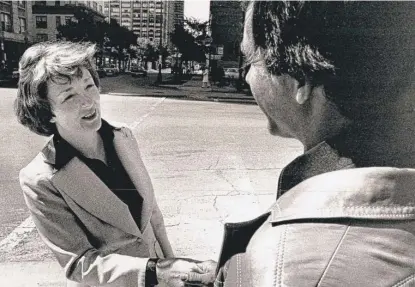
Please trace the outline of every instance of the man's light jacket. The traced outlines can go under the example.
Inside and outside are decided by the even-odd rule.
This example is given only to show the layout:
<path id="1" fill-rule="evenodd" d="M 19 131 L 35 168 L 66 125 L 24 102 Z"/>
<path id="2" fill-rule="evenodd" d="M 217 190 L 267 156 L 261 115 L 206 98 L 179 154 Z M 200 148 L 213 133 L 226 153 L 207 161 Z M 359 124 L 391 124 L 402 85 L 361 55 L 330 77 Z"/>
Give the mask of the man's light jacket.
<path id="1" fill-rule="evenodd" d="M 280 186 L 289 186 L 288 191 L 283 192 L 267 213 L 249 222 L 227 224 L 225 228 L 225 237 L 218 265 L 216 287 L 223 286 L 229 287 L 244 286 L 250 287 L 285 286 L 363 286 L 367 287 L 394 286 L 415 286 L 415 169 L 383 167 L 355 168 L 349 159 L 340 156 L 325 142 L 303 157 L 299 157 L 296 161 L 304 169 L 292 174 L 295 169 L 289 166 L 291 181 L 295 176 L 300 178 L 293 184 L 284 184 L 280 182 Z M 305 179 L 300 176 L 309 173 Z"/>

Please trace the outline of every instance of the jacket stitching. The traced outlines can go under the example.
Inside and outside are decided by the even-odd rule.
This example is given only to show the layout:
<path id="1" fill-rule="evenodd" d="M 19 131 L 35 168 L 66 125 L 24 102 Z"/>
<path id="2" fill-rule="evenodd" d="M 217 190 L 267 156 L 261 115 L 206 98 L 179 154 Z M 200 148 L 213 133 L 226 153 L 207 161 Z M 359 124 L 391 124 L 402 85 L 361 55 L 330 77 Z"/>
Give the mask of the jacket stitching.
<path id="1" fill-rule="evenodd" d="M 415 282 L 415 274 L 413 274 L 404 279 L 392 286 L 393 287 L 397 287 L 404 286 L 406 283 Z"/>
<path id="2" fill-rule="evenodd" d="M 281 242 L 279 247 L 277 251 L 277 258 L 278 258 L 276 263 L 277 265 L 276 267 L 275 282 L 274 286 L 281 286 L 282 284 L 282 276 L 284 260 L 285 244 L 287 228 L 287 226 L 284 226 L 283 229 L 282 233 L 280 236 Z"/>
<path id="3" fill-rule="evenodd" d="M 317 285 L 317 287 L 321 286 L 322 282 L 323 284 L 323 279 L 324 279 L 332 263 L 344 240 L 350 228 L 350 222 L 348 226 L 346 229 L 343 234 L 332 255 L 328 263 Z"/>
<path id="4" fill-rule="evenodd" d="M 243 286 L 241 284 L 241 266 L 240 257 L 241 256 L 237 255 L 237 275 L 238 285 L 239 287 Z"/>

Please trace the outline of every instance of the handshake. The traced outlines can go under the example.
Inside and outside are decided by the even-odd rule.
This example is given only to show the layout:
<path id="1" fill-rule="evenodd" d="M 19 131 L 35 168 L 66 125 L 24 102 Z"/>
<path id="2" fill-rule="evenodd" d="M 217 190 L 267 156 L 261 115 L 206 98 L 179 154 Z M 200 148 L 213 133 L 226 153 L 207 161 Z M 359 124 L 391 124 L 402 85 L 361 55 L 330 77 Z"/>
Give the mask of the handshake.
<path id="1" fill-rule="evenodd" d="M 215 273 L 217 264 L 214 260 L 202 261 L 204 262 L 186 258 L 168 258 L 166 259 L 160 259 L 156 265 L 156 274 L 159 285 L 157 286 L 179 287 L 186 286 L 213 286 L 213 282 L 215 281 Z"/>

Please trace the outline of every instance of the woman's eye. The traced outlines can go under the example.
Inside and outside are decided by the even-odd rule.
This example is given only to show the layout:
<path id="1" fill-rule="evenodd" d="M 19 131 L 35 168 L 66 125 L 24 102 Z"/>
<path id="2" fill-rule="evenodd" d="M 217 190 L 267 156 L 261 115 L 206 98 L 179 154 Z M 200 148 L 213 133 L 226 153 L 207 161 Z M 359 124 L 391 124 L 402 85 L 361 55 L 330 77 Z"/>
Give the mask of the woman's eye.
<path id="1" fill-rule="evenodd" d="M 88 89 L 94 86 L 93 84 L 88 84 L 90 85 L 87 85 L 86 89 Z"/>
<path id="2" fill-rule="evenodd" d="M 70 94 L 72 95 L 68 95 L 65 99 L 65 101 L 69 100 L 75 96 L 74 94 Z"/>

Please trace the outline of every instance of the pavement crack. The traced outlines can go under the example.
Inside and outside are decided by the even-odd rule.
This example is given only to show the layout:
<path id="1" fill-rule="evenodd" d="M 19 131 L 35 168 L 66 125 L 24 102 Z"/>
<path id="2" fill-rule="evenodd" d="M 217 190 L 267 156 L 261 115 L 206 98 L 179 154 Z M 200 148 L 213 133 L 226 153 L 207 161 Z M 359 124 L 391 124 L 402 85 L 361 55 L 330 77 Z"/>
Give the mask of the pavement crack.
<path id="1" fill-rule="evenodd" d="M 233 189 L 231 192 L 236 191 L 239 195 L 239 190 L 237 188 L 230 180 L 225 177 L 221 171 L 222 170 L 218 170 L 217 169 L 216 174 L 227 182 Z"/>
<path id="2" fill-rule="evenodd" d="M 218 196 L 215 196 L 213 203 L 213 206 L 216 211 L 217 214 L 219 214 L 219 221 L 222 225 L 224 222 L 224 220 L 220 214 L 219 208 L 217 206 L 217 202 Z"/>
<path id="3" fill-rule="evenodd" d="M 220 157 L 218 156 L 216 161 L 215 164 L 210 165 L 208 169 L 206 170 L 211 170 L 217 167 L 218 163 L 219 163 Z"/>

